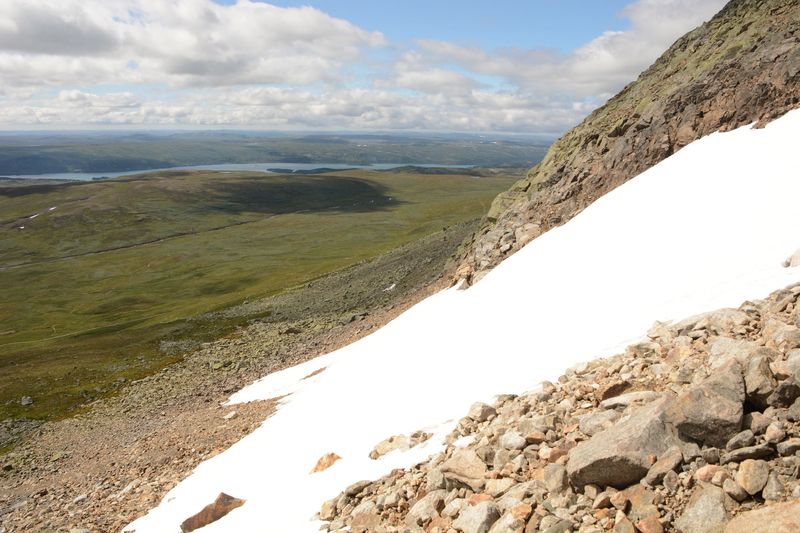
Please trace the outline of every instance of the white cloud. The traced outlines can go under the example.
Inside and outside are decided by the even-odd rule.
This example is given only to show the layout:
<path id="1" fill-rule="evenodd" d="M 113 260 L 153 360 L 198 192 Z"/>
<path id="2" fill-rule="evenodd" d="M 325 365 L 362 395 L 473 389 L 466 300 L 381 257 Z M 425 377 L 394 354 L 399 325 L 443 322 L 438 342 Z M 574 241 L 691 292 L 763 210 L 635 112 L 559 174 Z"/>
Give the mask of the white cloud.
<path id="1" fill-rule="evenodd" d="M 305 84 L 338 78 L 345 63 L 358 60 L 365 48 L 384 46 L 385 41 L 381 33 L 369 32 L 310 7 L 284 8 L 243 0 L 231 6 L 222 6 L 207 0 L 57 0 L 5 0 L 0 5 L 0 20 L 4 21 L 0 33 L 0 69 L 4 84 L 25 85 L 79 83 L 165 83 L 175 86 L 214 86 L 250 83 L 276 83 Z"/>
<path id="2" fill-rule="evenodd" d="M 593 98 L 601 102 L 631 81 L 683 34 L 711 17 L 725 4 L 727 0 L 640 0 L 624 8 L 621 14 L 630 20 L 630 28 L 624 31 L 608 31 L 567 55 L 544 49 L 505 49 L 488 51 L 475 47 L 463 47 L 447 42 L 431 40 L 419 40 L 419 46 L 428 53 L 427 60 L 434 63 L 454 62 L 464 69 L 480 74 L 498 76 L 523 89 L 535 91 L 540 94 L 565 95 L 572 99 Z"/>
<path id="3" fill-rule="evenodd" d="M 75 127 L 90 125 L 248 127 L 279 128 L 486 130 L 561 132 L 635 77 L 680 35 L 708 18 L 724 4 L 724 0 L 637 0 L 620 13 L 631 21 L 629 30 L 605 33 L 568 54 L 546 49 L 485 49 L 430 39 L 413 43 L 389 43 L 381 33 L 363 29 L 310 7 L 283 8 L 248 0 L 225 6 L 206 0 L 3 0 L 0 4 L 0 127 L 13 128 L 26 126 Z"/>

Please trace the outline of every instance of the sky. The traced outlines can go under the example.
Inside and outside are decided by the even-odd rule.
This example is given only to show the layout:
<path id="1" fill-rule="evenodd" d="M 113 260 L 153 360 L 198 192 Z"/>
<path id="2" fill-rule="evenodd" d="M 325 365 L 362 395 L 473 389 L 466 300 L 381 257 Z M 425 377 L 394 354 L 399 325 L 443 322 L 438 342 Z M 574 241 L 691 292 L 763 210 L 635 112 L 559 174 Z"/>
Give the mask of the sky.
<path id="1" fill-rule="evenodd" d="M 638 75 L 676 39 L 715 14 L 726 0 L 495 0 L 491 2 L 443 0 L 274 0 L 268 3 L 254 0 L 1 0 L 0 5 L 0 130 L 102 129 L 213 129 L 495 132 L 558 134 L 575 124 Z"/>

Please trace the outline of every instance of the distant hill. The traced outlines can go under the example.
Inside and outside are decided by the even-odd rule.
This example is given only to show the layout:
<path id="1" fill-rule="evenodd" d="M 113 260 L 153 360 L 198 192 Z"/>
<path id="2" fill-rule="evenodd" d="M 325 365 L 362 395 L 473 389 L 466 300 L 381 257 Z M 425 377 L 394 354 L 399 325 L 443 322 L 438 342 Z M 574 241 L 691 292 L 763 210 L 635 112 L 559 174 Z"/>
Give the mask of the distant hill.
<path id="1" fill-rule="evenodd" d="M 525 178 L 497 197 L 482 228 L 466 249 L 458 276 L 476 279 L 540 233 L 566 222 L 598 198 L 704 135 L 720 130 L 725 131 L 753 122 L 760 126 L 800 105 L 800 3 L 795 0 L 732 0 L 713 19 L 679 39 L 647 70 L 583 122 L 554 143 L 541 163 L 531 169 Z"/>
<path id="2" fill-rule="evenodd" d="M 22 175 L 79 172 L 124 172 L 181 166 L 269 162 L 364 165 L 379 163 L 502 166 L 530 166 L 540 161 L 550 142 L 531 138 L 511 139 L 496 138 L 488 139 L 475 136 L 423 136 L 368 134 L 309 135 L 295 136 L 260 133 L 193 132 L 168 134 L 140 133 L 119 133 L 102 137 L 90 132 L 75 132 L 63 134 L 0 134 L 0 175 Z"/>

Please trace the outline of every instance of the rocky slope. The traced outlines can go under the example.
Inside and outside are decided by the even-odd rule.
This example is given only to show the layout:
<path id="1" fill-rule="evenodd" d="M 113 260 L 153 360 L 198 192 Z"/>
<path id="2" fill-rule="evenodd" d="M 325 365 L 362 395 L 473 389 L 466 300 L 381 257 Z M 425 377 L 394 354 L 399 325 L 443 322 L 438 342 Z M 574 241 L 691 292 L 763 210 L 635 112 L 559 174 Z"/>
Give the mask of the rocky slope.
<path id="1" fill-rule="evenodd" d="M 543 232 L 564 223 L 596 199 L 704 135 L 754 122 L 763 124 L 800 105 L 800 3 L 794 0 L 733 0 L 711 20 L 680 39 L 636 80 L 555 143 L 542 161 L 508 191 L 497 197 L 481 230 L 477 232 L 463 254 L 456 278 L 474 282 L 503 259 Z"/>
<path id="2" fill-rule="evenodd" d="M 499 397 L 494 405 L 476 403 L 449 436 L 447 450 L 410 469 L 394 471 L 383 479 L 356 483 L 322 506 L 319 515 L 331 531 L 371 532 L 486 533 L 534 532 L 627 533 L 786 532 L 800 529 L 800 283 L 757 301 L 744 302 L 738 309 L 723 309 L 674 324 L 656 323 L 647 334 L 648 339 L 615 356 L 570 368 L 556 383 L 545 382 L 537 392 Z M 421 434 L 393 437 L 376 445 L 372 458 L 417 444 L 426 437 Z"/>

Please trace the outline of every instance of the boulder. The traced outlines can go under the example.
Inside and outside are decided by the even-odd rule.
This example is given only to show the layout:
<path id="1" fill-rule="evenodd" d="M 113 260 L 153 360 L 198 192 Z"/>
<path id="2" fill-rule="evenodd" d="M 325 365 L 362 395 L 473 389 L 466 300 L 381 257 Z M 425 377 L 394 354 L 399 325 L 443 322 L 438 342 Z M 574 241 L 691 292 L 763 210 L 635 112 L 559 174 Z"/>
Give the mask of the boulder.
<path id="1" fill-rule="evenodd" d="M 543 481 L 548 491 L 552 493 L 561 493 L 569 487 L 569 482 L 566 468 L 564 466 L 556 464 L 549 464 L 544 468 L 543 475 Z"/>
<path id="2" fill-rule="evenodd" d="M 181 525 L 181 531 L 187 533 L 204 527 L 222 518 L 235 509 L 243 505 L 245 500 L 233 497 L 224 493 L 220 493 L 213 503 L 209 504 L 196 514 L 186 519 Z"/>
<path id="3" fill-rule="evenodd" d="M 753 445 L 755 442 L 755 436 L 751 429 L 747 429 L 733 436 L 726 444 L 725 449 L 729 451 Z"/>
<path id="4" fill-rule="evenodd" d="M 758 509 L 741 513 L 728 523 L 723 533 L 782 533 L 794 531 L 800 531 L 800 501 L 775 504 Z"/>
<path id="5" fill-rule="evenodd" d="M 721 464 L 726 464 L 730 462 L 741 462 L 747 459 L 759 459 L 769 457 L 775 454 L 775 450 L 769 444 L 760 444 L 752 446 L 736 449 L 721 456 L 720 461 Z"/>
<path id="6" fill-rule="evenodd" d="M 777 446 L 777 450 L 780 455 L 784 456 L 788 456 L 795 455 L 800 449 L 800 438 L 792 437 L 783 442 L 779 443 Z"/>
<path id="7" fill-rule="evenodd" d="M 709 533 L 720 530 L 723 525 L 728 521 L 730 509 L 733 507 L 734 503 L 721 488 L 708 484 L 702 484 L 700 488 L 695 491 L 689 500 L 681 515 L 675 522 L 675 529 L 681 533 Z"/>
<path id="8" fill-rule="evenodd" d="M 747 401 L 761 409 L 763 409 L 768 406 L 768 399 L 775 391 L 777 383 L 770 367 L 770 359 L 762 354 L 753 358 L 748 361 L 744 375 Z"/>
<path id="9" fill-rule="evenodd" d="M 780 481 L 776 472 L 772 471 L 769 476 L 767 482 L 762 490 L 762 497 L 768 501 L 778 501 L 782 499 L 784 495 L 784 489 L 782 484 Z"/>
<path id="10" fill-rule="evenodd" d="M 381 523 L 381 519 L 379 515 L 374 511 L 358 512 L 354 512 L 350 526 L 350 533 L 371 533 L 377 530 Z"/>
<path id="11" fill-rule="evenodd" d="M 473 506 L 469 506 L 463 510 L 452 524 L 452 527 L 464 533 L 488 533 L 493 524 L 500 518 L 500 514 L 496 504 L 492 501 L 484 501 Z"/>
<path id="12" fill-rule="evenodd" d="M 679 395 L 666 407 L 666 420 L 674 425 L 681 435 L 710 446 L 723 447 L 730 438 L 740 432 L 742 424 L 745 388 L 740 365 L 734 361 L 714 370 L 711 376 Z"/>
<path id="13" fill-rule="evenodd" d="M 372 459 L 377 459 L 395 450 L 405 451 L 411 448 L 411 444 L 408 436 L 404 435 L 394 435 L 378 443 L 370 453 L 369 456 Z"/>
<path id="14" fill-rule="evenodd" d="M 649 484 L 654 485 L 661 482 L 668 471 L 674 471 L 683 461 L 683 454 L 679 446 L 673 446 L 659 456 L 657 461 L 650 467 L 644 480 Z"/>
<path id="15" fill-rule="evenodd" d="M 481 490 L 485 484 L 485 476 L 487 469 L 486 465 L 472 449 L 459 449 L 453 453 L 452 457 L 441 465 L 440 469 L 446 481 L 456 485 L 461 484 L 468 486 L 475 491 Z"/>
<path id="16" fill-rule="evenodd" d="M 768 463 L 762 460 L 748 459 L 742 462 L 736 475 L 736 481 L 749 495 L 756 495 L 763 489 L 767 482 L 769 476 L 770 470 Z"/>
<path id="17" fill-rule="evenodd" d="M 532 514 L 532 508 L 530 504 L 521 503 L 507 510 L 492 526 L 489 533 L 523 533 L 525 529 L 527 519 Z"/>
<path id="18" fill-rule="evenodd" d="M 423 526 L 438 516 L 440 512 L 444 509 L 445 505 L 444 500 L 448 493 L 444 490 L 436 490 L 427 494 L 416 502 L 410 509 L 406 519 L 406 523 L 411 526 Z"/>
<path id="19" fill-rule="evenodd" d="M 574 486 L 579 487 L 589 484 L 604 486 L 624 487 L 637 482 L 646 475 L 651 465 L 649 456 L 662 454 L 673 445 L 678 445 L 678 440 L 673 429 L 664 422 L 663 412 L 665 403 L 671 399 L 667 398 L 649 404 L 636 410 L 631 416 L 618 422 L 612 427 L 595 435 L 590 439 L 579 444 L 571 451 L 567 465 L 567 470 L 570 480 Z"/>
<path id="20" fill-rule="evenodd" d="M 500 438 L 498 443 L 503 448 L 509 450 L 522 450 L 527 444 L 526 438 L 522 436 L 518 431 L 510 430 L 504 433 Z"/>
<path id="21" fill-rule="evenodd" d="M 467 416 L 476 422 L 483 422 L 489 419 L 489 417 L 496 415 L 496 410 L 491 406 L 487 404 L 480 402 L 476 402 L 471 406 Z"/>

